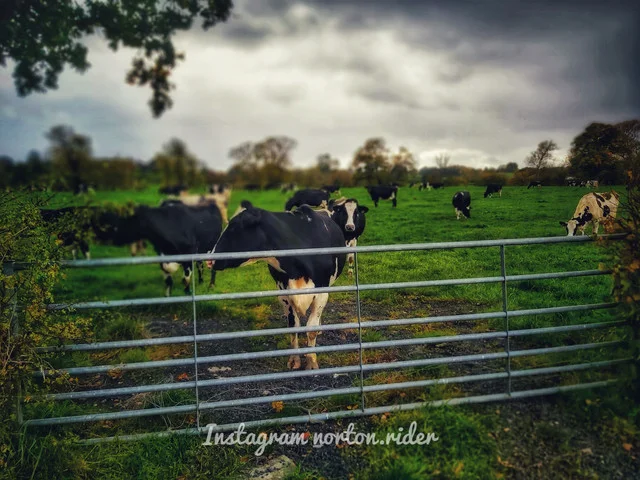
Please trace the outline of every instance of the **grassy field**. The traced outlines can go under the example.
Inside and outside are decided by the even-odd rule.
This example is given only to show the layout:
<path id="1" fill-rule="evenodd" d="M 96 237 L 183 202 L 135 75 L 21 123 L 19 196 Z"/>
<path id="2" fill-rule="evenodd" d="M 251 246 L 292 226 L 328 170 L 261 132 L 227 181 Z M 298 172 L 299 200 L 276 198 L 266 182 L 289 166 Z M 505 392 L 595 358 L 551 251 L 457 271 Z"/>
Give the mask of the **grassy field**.
<path id="1" fill-rule="evenodd" d="M 367 227 L 358 245 L 368 245 L 557 236 L 566 234 L 558 222 L 568 220 L 586 189 L 555 187 L 528 190 L 523 187 L 505 187 L 502 197 L 483 198 L 484 187 L 468 186 L 472 200 L 472 218 L 456 220 L 451 199 L 457 188 L 429 191 L 401 188 L 396 209 L 384 201 L 375 209 L 364 188 L 343 189 L 341 194 L 368 206 Z M 367 428 L 381 431 L 415 418 L 449 433 L 448 441 L 439 445 L 429 462 L 415 449 L 392 448 L 336 451 L 326 458 L 314 454 L 310 463 L 301 453 L 296 478 L 342 477 L 326 466 L 339 461 L 358 478 L 498 478 L 518 472 L 508 466 L 519 439 L 488 435 L 507 426 L 489 410 L 464 408 L 393 415 L 364 421 Z M 104 447 L 81 455 L 84 462 L 95 462 L 101 477 L 133 476 L 138 478 L 205 477 L 212 470 L 204 464 L 215 465 L 222 478 L 240 473 L 255 463 L 245 448 L 205 451 L 192 440 L 169 440 L 153 443 Z M 402 282 L 501 275 L 498 247 L 417 252 L 361 254 L 359 260 L 360 283 Z M 369 321 L 502 310 L 501 284 L 483 284 L 361 292 L 362 318 Z M 158 265 L 69 269 L 55 296 L 58 302 L 160 297 L 165 289 Z M 91 317 L 95 334 L 87 341 L 193 334 L 190 304 L 74 313 Z M 607 275 L 572 279 L 519 282 L 508 286 L 509 309 L 524 309 L 609 301 L 610 281 Z M 606 252 L 592 243 L 506 247 L 506 273 L 515 274 L 595 269 L 606 260 Z M 226 302 L 198 303 L 198 333 L 285 327 L 276 298 Z M 281 405 L 202 413 L 202 422 L 224 423 L 268 416 L 294 415 L 360 407 L 360 395 L 347 395 L 333 399 L 320 398 Z M 55 404 L 26 413 L 39 416 L 63 415 L 194 403 L 193 391 L 183 390 L 169 394 L 122 399 L 114 405 L 104 401 Z M 65 355 L 50 359 L 56 366 L 111 364 L 192 356 L 192 345 L 115 350 L 111 353 Z M 503 350 L 502 340 L 431 345 L 404 349 L 376 349 L 365 352 L 365 364 Z M 363 341 L 437 336 L 502 330 L 505 323 L 501 320 L 363 329 Z M 505 391 L 503 382 L 468 385 L 453 385 L 366 394 L 367 407 Z M 358 385 L 357 375 L 330 380 L 304 379 L 252 386 L 234 385 L 227 391 L 203 390 L 200 398 L 213 401 L 324 388 Z M 427 378 L 485 373 L 504 369 L 504 361 L 383 371 L 365 376 L 365 383 L 393 383 Z M 215 293 L 275 289 L 265 264 L 258 264 L 218 273 Z M 513 317 L 510 322 L 511 330 L 614 320 L 616 312 L 599 310 L 587 312 Z M 162 421 L 102 422 L 92 427 L 67 429 L 82 435 L 110 435 L 194 424 L 192 416 L 165 416 Z M 513 341 L 513 349 L 610 340 L 620 337 L 613 328 L 566 334 L 544 335 Z M 623 351 L 599 350 L 513 359 L 512 368 L 530 368 L 623 356 Z M 288 348 L 288 338 L 271 336 L 199 346 L 199 355 Z M 115 377 L 93 376 L 90 384 L 110 388 L 138 383 L 167 383 L 184 373 L 193 378 L 193 368 L 156 373 L 134 372 Z M 231 216 L 243 198 L 267 210 L 282 210 L 287 196 L 277 191 L 263 192 L 234 191 L 228 211 Z M 108 202 L 157 205 L 162 198 L 154 188 L 137 192 L 99 192 L 90 198 L 92 203 Z M 333 294 L 323 317 L 323 324 L 356 321 L 354 295 Z M 230 376 L 286 371 L 286 359 L 277 358 L 251 362 L 229 362 Z M 557 375 L 540 381 L 513 383 L 516 390 L 607 378 L 610 370 L 603 373 L 588 372 Z M 320 368 L 357 363 L 357 353 L 320 354 Z M 318 346 L 357 341 L 357 331 L 327 332 L 318 338 Z M 127 256 L 127 249 L 92 245 L 92 258 Z M 52 199 L 51 206 L 78 204 L 86 199 L 61 194 Z M 107 468 L 103 458 L 116 458 L 120 468 Z M 198 371 L 199 378 L 216 378 L 203 366 Z M 354 283 L 344 272 L 336 285 Z M 197 286 L 197 294 L 212 293 L 204 283 Z M 571 476 L 577 472 L 574 465 L 565 469 Z M 83 473 L 86 464 L 73 466 Z M 183 295 L 179 285 L 172 295 Z M 588 421 L 576 416 L 575 423 Z M 358 458 L 357 451 L 371 460 Z"/>

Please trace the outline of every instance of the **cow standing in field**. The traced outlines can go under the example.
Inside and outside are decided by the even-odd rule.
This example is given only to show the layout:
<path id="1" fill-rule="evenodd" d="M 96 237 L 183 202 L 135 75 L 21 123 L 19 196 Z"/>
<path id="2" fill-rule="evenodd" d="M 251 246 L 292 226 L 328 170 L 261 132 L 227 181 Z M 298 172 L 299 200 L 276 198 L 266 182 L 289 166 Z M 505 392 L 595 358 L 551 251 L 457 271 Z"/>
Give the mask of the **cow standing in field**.
<path id="1" fill-rule="evenodd" d="M 566 222 L 560 221 L 559 223 L 564 226 L 567 232 L 567 236 L 575 236 L 578 231 L 580 235 L 584 235 L 584 231 L 587 225 L 591 224 L 593 234 L 597 235 L 600 222 L 611 222 L 615 219 L 619 202 L 619 197 L 616 192 L 594 193 L 593 192 L 583 196 L 579 202 L 572 218 Z"/>
<path id="2" fill-rule="evenodd" d="M 538 188 L 542 187 L 542 182 L 540 181 L 531 181 L 528 186 L 527 189 L 529 189 L 533 187 L 538 187 Z"/>
<path id="3" fill-rule="evenodd" d="M 419 186 L 419 191 L 421 191 L 425 189 L 430 190 L 432 189 L 432 185 L 428 182 L 421 182 Z"/>
<path id="4" fill-rule="evenodd" d="M 295 207 L 299 207 L 306 204 L 312 207 L 321 207 L 326 208 L 328 204 L 330 196 L 330 193 L 325 190 L 319 189 L 304 189 L 296 192 L 285 204 L 285 210 L 290 211 Z"/>
<path id="5" fill-rule="evenodd" d="M 211 204 L 199 206 L 190 206 L 177 202 L 158 207 L 139 206 L 134 215 L 123 220 L 123 237 L 120 241 L 131 241 L 137 239 L 145 239 L 149 241 L 159 255 L 170 255 L 207 253 L 214 246 L 222 231 L 222 224 L 220 212 L 215 204 Z M 184 273 L 183 278 L 184 290 L 186 294 L 190 294 L 190 282 L 192 273 L 192 262 L 183 262 L 179 263 L 164 263 L 160 265 L 165 278 L 165 295 L 170 297 L 173 285 L 172 275 L 181 265 Z M 198 265 L 199 281 L 202 281 L 201 261 Z"/>
<path id="6" fill-rule="evenodd" d="M 366 219 L 365 215 L 368 210 L 366 206 L 359 205 L 357 200 L 353 198 L 343 200 L 333 201 L 329 202 L 329 210 L 331 217 L 340 228 L 345 238 L 345 244 L 348 248 L 357 246 L 357 241 L 364 231 L 366 226 Z M 347 254 L 348 272 L 349 276 L 353 276 L 354 266 L 354 253 Z"/>
<path id="7" fill-rule="evenodd" d="M 484 193 L 484 198 L 491 197 L 492 197 L 493 193 L 498 193 L 501 198 L 502 189 L 502 185 L 498 184 L 488 184 Z"/>
<path id="8" fill-rule="evenodd" d="M 391 200 L 394 208 L 397 206 L 397 201 L 398 185 L 378 185 L 376 186 L 367 186 L 366 188 L 376 208 L 378 207 L 378 203 L 380 199 L 387 200 Z"/>
<path id="9" fill-rule="evenodd" d="M 336 184 L 334 185 L 325 185 L 321 187 L 321 189 L 327 191 L 329 194 L 338 193 L 339 195 L 340 191 L 340 186 Z"/>
<path id="10" fill-rule="evenodd" d="M 234 216 L 211 252 L 220 253 L 331 247 L 344 247 L 345 241 L 344 236 L 336 223 L 323 212 L 316 212 L 305 204 L 293 212 L 271 212 L 254 207 L 250 202 L 243 201 L 241 211 Z M 280 257 L 275 254 L 268 258 L 238 259 L 207 261 L 207 265 L 212 269 L 212 279 L 217 271 L 239 267 L 262 260 L 266 262 L 270 273 L 280 290 L 290 289 L 303 291 L 310 288 L 331 287 L 342 272 L 345 262 L 345 254 L 330 254 L 293 257 Z M 308 310 L 307 326 L 320 326 L 322 313 L 328 301 L 328 293 L 301 294 L 279 296 L 284 308 L 284 314 L 290 327 L 300 327 L 300 317 L 306 317 Z M 306 358 L 306 369 L 318 369 L 316 353 L 307 353 Z M 301 365 L 300 355 L 291 355 L 288 362 L 289 369 L 299 369 Z M 315 347 L 318 332 L 307 332 L 308 347 Z M 298 336 L 296 332 L 290 336 L 292 349 L 299 349 Z"/>
<path id="11" fill-rule="evenodd" d="M 457 220 L 459 220 L 461 214 L 465 216 L 466 218 L 470 218 L 470 207 L 471 197 L 469 191 L 459 191 L 454 194 L 452 201 L 456 215 Z"/>
<path id="12" fill-rule="evenodd" d="M 586 180 L 585 186 L 591 188 L 598 188 L 599 186 L 599 181 L 597 180 L 588 180 L 587 182 Z"/>
<path id="13" fill-rule="evenodd" d="M 430 184 L 433 189 L 437 189 L 444 188 L 444 183 L 440 182 L 434 182 Z"/>
<path id="14" fill-rule="evenodd" d="M 294 183 L 286 183 L 281 185 L 281 192 L 284 193 L 292 192 L 296 190 L 297 188 L 296 184 Z"/>

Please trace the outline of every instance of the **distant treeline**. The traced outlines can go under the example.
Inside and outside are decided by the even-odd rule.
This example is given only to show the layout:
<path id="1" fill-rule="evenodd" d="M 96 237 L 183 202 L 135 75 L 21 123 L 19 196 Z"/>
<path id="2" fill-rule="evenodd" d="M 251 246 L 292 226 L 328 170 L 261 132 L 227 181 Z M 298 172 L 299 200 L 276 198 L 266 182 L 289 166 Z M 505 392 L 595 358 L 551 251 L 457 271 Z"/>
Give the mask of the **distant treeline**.
<path id="1" fill-rule="evenodd" d="M 404 146 L 393 152 L 388 148 L 383 137 L 368 138 L 356 151 L 348 168 L 341 168 L 338 160 L 327 153 L 318 156 L 314 165 L 306 168 L 293 168 L 291 155 L 297 144 L 294 139 L 284 136 L 272 136 L 257 142 L 245 142 L 231 149 L 228 156 L 235 162 L 226 172 L 210 169 L 190 151 L 183 141 L 173 138 L 150 160 L 143 161 L 124 156 L 100 159 L 93 155 L 90 138 L 64 125 L 55 126 L 45 135 L 51 144 L 43 156 L 34 150 L 21 162 L 0 154 L 0 188 L 28 188 L 82 192 L 89 188 L 102 190 L 119 189 L 143 189 L 150 185 L 184 185 L 192 189 L 203 189 L 206 185 L 226 183 L 238 188 L 276 189 L 288 184 L 303 187 L 319 187 L 325 185 L 351 186 L 385 184 L 409 185 L 423 182 L 458 185 L 498 183 L 504 185 L 527 185 L 532 181 L 539 181 L 544 185 L 564 185 L 569 175 L 584 180 L 597 180 L 603 184 L 625 184 L 629 160 L 635 156 L 639 145 L 640 120 L 632 120 L 614 125 L 592 123 L 573 140 L 569 154 L 560 167 L 552 152 L 559 148 L 552 140 L 544 140 L 524 161 L 526 168 L 520 168 L 516 162 L 510 162 L 495 168 L 480 169 L 450 164 L 450 155 L 440 154 L 434 158 L 435 166 L 418 169 L 413 154 Z"/>

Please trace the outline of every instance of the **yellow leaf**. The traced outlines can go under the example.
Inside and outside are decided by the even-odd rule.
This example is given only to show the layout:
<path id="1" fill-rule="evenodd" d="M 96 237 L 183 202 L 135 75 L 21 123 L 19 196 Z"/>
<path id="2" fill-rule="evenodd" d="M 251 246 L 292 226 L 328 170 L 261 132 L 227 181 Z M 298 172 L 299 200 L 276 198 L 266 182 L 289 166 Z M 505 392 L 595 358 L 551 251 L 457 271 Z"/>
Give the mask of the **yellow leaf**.
<path id="1" fill-rule="evenodd" d="M 281 412 L 284 408 L 284 403 L 281 401 L 275 401 L 271 403 L 271 405 L 274 411 L 279 412 Z"/>
<path id="2" fill-rule="evenodd" d="M 633 445 L 629 443 L 623 443 L 622 446 L 624 450 L 629 451 L 633 448 Z"/>
<path id="3" fill-rule="evenodd" d="M 464 467 L 464 466 L 463 462 L 458 462 L 455 467 L 454 466 L 453 472 L 455 476 L 459 476 L 459 475 L 462 471 Z"/>

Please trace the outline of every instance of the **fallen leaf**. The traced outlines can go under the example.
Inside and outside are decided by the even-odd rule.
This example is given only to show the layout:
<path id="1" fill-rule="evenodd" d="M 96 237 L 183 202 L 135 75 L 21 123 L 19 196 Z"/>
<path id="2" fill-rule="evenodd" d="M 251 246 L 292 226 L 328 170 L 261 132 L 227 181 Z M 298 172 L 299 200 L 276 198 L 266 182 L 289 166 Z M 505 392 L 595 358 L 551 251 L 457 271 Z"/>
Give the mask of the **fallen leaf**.
<path id="1" fill-rule="evenodd" d="M 185 381 L 189 379 L 189 375 L 185 372 L 177 376 L 176 380 L 181 381 Z"/>
<path id="2" fill-rule="evenodd" d="M 502 430 L 505 432 L 509 432 L 510 430 L 510 428 L 508 427 L 506 427 Z"/>
<path id="3" fill-rule="evenodd" d="M 281 412 L 284 408 L 284 402 L 280 401 L 275 401 L 271 403 L 271 405 L 274 411 L 279 412 Z"/>
<path id="4" fill-rule="evenodd" d="M 633 445 L 629 443 L 623 443 L 622 446 L 624 450 L 629 451 L 633 448 Z"/>
<path id="5" fill-rule="evenodd" d="M 591 448 L 585 448 L 581 450 L 582 453 L 589 454 L 589 455 L 593 453 Z"/>
<path id="6" fill-rule="evenodd" d="M 461 473 L 464 467 L 464 466 L 463 462 L 458 462 L 454 468 L 453 471 L 454 475 L 457 476 Z"/>

